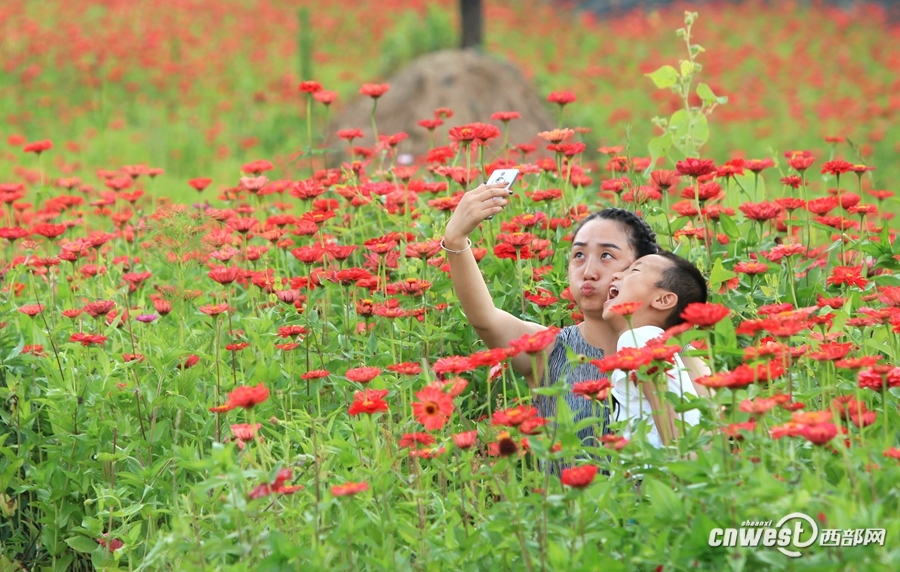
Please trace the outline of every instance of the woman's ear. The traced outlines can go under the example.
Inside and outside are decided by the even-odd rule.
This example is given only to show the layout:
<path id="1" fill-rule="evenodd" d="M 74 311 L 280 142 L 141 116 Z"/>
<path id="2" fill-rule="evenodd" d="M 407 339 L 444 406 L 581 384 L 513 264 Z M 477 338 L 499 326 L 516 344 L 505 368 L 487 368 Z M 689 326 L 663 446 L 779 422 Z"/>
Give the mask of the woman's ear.
<path id="1" fill-rule="evenodd" d="M 674 292 L 668 291 L 661 291 L 653 300 L 651 303 L 651 307 L 657 310 L 664 311 L 670 310 L 676 307 L 678 303 L 678 296 Z"/>

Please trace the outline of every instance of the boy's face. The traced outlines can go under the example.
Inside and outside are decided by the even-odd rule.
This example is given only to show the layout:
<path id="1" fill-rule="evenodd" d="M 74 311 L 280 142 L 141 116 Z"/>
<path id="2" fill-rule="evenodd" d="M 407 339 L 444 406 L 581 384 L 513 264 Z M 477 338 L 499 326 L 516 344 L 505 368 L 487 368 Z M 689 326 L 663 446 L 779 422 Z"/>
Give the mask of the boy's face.
<path id="1" fill-rule="evenodd" d="M 664 310 L 671 300 L 664 299 L 675 295 L 657 286 L 670 263 L 667 259 L 656 255 L 648 255 L 634 261 L 627 269 L 622 272 L 615 273 L 609 289 L 608 300 L 604 305 L 603 316 L 605 320 L 624 319 L 610 311 L 612 307 L 629 302 L 640 302 L 640 307 L 635 314 L 646 314 L 655 310 Z"/>

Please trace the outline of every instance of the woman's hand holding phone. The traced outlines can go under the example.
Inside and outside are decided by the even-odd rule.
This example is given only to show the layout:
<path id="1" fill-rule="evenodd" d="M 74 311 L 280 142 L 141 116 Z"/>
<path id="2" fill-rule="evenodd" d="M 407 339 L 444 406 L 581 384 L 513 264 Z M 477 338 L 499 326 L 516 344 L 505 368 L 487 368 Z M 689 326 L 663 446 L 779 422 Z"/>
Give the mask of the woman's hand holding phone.
<path id="1" fill-rule="evenodd" d="M 454 249 L 460 249 L 466 246 L 466 239 L 481 222 L 500 212 L 508 203 L 510 193 L 508 182 L 501 182 L 492 184 L 484 184 L 464 194 L 447 224 L 444 235 L 444 243 L 447 248 Z"/>
<path id="2" fill-rule="evenodd" d="M 500 184 L 505 184 L 505 188 L 511 196 L 513 192 L 511 188 L 519 173 L 519 169 L 495 169 L 492 173 L 487 182 L 487 185 Z M 488 220 L 492 219 L 494 215 L 492 214 L 486 218 Z"/>

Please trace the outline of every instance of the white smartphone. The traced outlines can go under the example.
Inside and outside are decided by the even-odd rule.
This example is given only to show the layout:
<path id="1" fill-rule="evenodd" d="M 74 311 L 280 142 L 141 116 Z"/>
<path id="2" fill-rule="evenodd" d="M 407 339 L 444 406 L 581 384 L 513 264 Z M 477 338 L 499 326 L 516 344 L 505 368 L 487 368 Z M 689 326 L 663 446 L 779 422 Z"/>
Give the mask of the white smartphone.
<path id="1" fill-rule="evenodd" d="M 519 169 L 496 169 L 491 174 L 486 184 L 491 185 L 491 184 L 506 183 L 506 188 L 511 195 L 513 193 L 509 190 L 519 174 Z M 494 215 L 487 216 L 488 220 L 492 219 Z"/>
<path id="2" fill-rule="evenodd" d="M 507 183 L 507 189 L 509 189 L 515 181 L 519 174 L 519 169 L 497 169 L 493 171 L 486 184 L 490 185 L 500 183 Z"/>

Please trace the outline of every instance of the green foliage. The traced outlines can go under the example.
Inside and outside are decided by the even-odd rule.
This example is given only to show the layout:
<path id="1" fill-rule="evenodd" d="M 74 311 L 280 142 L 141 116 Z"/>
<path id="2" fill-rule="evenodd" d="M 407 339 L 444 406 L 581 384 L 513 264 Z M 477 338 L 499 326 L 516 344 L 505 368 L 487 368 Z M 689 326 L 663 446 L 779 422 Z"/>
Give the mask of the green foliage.
<path id="1" fill-rule="evenodd" d="M 458 33 L 451 14 L 444 8 L 429 3 L 424 10 L 424 15 L 416 11 L 410 10 L 398 15 L 396 22 L 381 43 L 380 51 L 379 76 L 388 77 L 400 70 L 403 66 L 419 56 L 438 51 L 458 47 Z"/>

